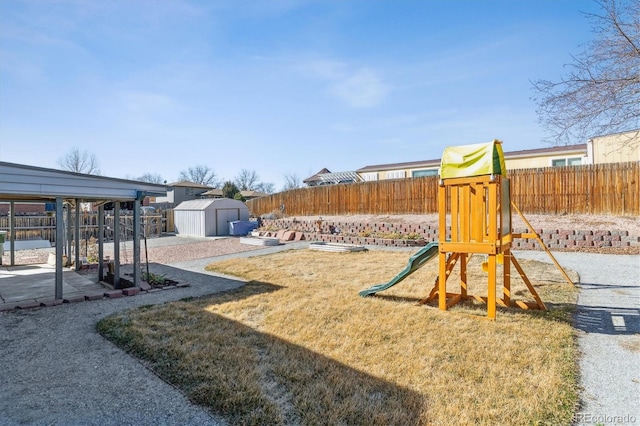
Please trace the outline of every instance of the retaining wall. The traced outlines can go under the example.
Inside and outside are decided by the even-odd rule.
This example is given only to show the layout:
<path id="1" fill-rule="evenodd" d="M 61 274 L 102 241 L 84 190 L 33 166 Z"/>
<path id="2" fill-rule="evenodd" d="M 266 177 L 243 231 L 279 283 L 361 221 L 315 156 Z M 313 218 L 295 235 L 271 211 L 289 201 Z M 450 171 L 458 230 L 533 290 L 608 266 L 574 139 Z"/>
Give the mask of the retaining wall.
<path id="1" fill-rule="evenodd" d="M 323 221 L 319 223 L 289 219 L 262 219 L 262 229 L 274 231 L 279 230 L 286 230 L 302 232 L 306 240 L 384 246 L 423 246 L 438 239 L 438 227 L 421 224 L 344 222 Z M 640 236 L 629 235 L 629 231 L 621 230 L 597 231 L 587 230 L 535 229 L 548 248 L 553 249 L 597 248 L 614 247 L 640 247 Z M 514 239 L 512 248 L 516 250 L 532 250 L 541 249 L 540 243 L 534 238 Z M 527 228 L 513 229 L 513 233 L 528 233 Z M 405 238 L 410 235 L 414 238 Z"/>

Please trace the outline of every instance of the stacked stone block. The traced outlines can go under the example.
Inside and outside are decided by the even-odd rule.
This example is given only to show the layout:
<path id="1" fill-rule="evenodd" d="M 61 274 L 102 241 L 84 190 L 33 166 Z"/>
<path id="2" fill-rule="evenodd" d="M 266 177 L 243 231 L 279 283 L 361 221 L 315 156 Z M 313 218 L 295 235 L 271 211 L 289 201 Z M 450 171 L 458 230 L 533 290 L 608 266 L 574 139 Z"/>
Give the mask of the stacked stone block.
<path id="1" fill-rule="evenodd" d="M 286 230 L 302 232 L 306 240 L 345 243 L 363 245 L 396 246 L 422 246 L 438 240 L 439 229 L 435 226 L 417 224 L 374 222 L 370 223 L 356 222 L 343 222 L 323 221 L 319 224 L 315 221 L 301 221 L 293 219 L 278 219 L 274 220 L 264 219 L 262 228 L 270 230 Z M 628 231 L 620 230 L 596 231 L 589 230 L 535 229 L 548 248 L 553 249 L 599 248 L 612 247 L 640 247 L 640 236 L 630 236 Z M 541 249 L 539 242 L 534 238 L 514 239 L 513 249 L 520 250 L 537 250 Z M 418 239 L 392 239 L 376 237 L 373 235 L 388 234 L 394 233 L 402 235 L 417 234 Z M 527 233 L 528 229 L 513 229 L 514 233 Z M 451 233 L 448 228 L 447 234 Z"/>

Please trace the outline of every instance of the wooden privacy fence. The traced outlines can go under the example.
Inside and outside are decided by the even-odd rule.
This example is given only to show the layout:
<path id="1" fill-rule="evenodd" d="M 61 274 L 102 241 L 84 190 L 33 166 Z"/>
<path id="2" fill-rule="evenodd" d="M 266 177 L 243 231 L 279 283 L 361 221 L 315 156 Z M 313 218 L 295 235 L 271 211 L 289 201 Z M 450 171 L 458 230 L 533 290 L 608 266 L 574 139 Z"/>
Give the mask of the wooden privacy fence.
<path id="1" fill-rule="evenodd" d="M 640 162 L 511 170 L 507 173 L 511 183 L 511 198 L 524 213 L 562 214 L 603 214 L 632 216 L 640 214 L 639 180 L 640 176 Z M 437 200 L 438 176 L 406 179 L 386 180 L 351 184 L 329 185 L 296 189 L 250 200 L 246 203 L 253 216 L 274 212 L 281 212 L 289 216 L 368 214 L 426 214 L 438 212 Z"/>

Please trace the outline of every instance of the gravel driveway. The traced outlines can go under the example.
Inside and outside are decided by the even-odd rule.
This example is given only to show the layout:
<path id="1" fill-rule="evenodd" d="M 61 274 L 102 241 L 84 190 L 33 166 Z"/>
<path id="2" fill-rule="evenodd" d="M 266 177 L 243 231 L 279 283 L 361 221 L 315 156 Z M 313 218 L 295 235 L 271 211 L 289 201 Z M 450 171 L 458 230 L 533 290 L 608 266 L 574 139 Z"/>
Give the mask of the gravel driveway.
<path id="1" fill-rule="evenodd" d="M 176 389 L 161 380 L 137 361 L 97 334 L 94 327 L 98 320 L 116 312 L 144 305 L 162 303 L 192 296 L 196 297 L 240 287 L 243 281 L 223 277 L 203 271 L 202 266 L 214 260 L 206 256 L 166 265 L 157 265 L 161 273 L 179 277 L 190 283 L 191 287 L 124 298 L 64 305 L 51 308 L 22 311 L 0 315 L 0 369 L 0 424 L 71 425 L 214 425 L 225 423 L 201 408 L 192 404 Z M 640 311 L 640 256 L 621 256 L 585 253 L 554 253 L 560 263 L 581 274 L 578 321 L 580 350 L 584 353 L 580 362 L 583 405 L 577 424 L 613 424 L 614 416 L 626 416 L 640 423 Z M 261 248 L 236 254 L 217 253 L 228 256 L 251 256 L 288 248 L 280 246 L 273 248 Z M 518 252 L 518 257 L 550 261 L 544 252 Z"/>

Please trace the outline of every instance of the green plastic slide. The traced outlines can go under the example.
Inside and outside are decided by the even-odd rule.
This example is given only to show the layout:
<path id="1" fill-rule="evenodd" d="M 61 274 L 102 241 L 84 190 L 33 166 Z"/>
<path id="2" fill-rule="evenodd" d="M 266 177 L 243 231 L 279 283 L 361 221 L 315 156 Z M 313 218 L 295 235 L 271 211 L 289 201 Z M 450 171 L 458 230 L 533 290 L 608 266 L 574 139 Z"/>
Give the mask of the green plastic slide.
<path id="1" fill-rule="evenodd" d="M 409 259 L 408 264 L 405 269 L 398 274 L 391 280 L 387 283 L 376 285 L 365 290 L 359 292 L 360 296 L 364 297 L 372 295 L 389 288 L 399 283 L 412 273 L 420 268 L 427 262 L 438 254 L 438 242 L 432 242 L 418 251 Z"/>

